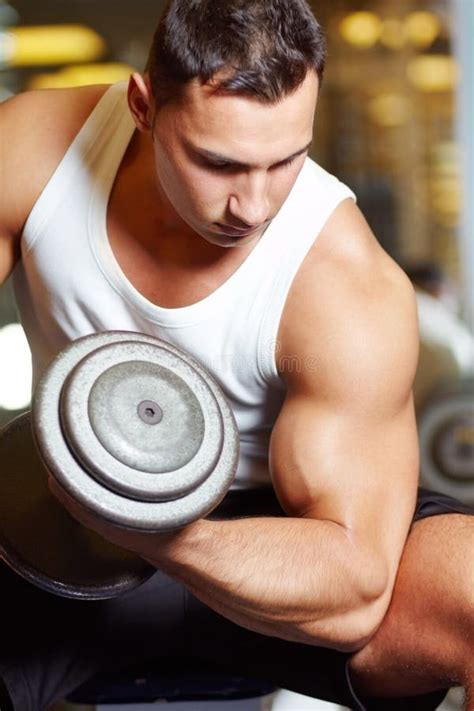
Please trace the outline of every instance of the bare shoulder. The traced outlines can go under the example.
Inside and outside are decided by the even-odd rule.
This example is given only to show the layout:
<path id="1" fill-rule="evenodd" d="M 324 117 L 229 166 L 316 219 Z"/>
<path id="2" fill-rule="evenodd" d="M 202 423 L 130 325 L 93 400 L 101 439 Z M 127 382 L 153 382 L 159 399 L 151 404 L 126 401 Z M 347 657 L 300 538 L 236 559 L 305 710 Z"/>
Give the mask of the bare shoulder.
<path id="1" fill-rule="evenodd" d="M 316 388 L 320 394 L 327 385 L 332 397 L 346 397 L 353 387 L 360 388 L 361 380 L 369 382 L 378 379 L 393 379 L 395 371 L 403 373 L 400 389 L 410 391 L 418 356 L 418 333 L 416 299 L 410 282 L 402 270 L 380 246 L 363 216 L 351 199 L 340 204 L 329 219 L 303 263 L 293 283 L 286 303 L 279 330 L 280 355 L 279 366 L 282 376 L 290 387 Z M 293 355 L 312 365 L 308 368 L 285 370 Z"/>
<path id="2" fill-rule="evenodd" d="M 6 199 L 2 201 L 2 210 L 0 214 L 0 224 L 3 235 L 8 234 L 13 236 L 19 234 L 32 207 L 83 124 L 107 88 L 106 84 L 88 87 L 24 92 L 0 104 L 1 162 L 1 193 Z"/>

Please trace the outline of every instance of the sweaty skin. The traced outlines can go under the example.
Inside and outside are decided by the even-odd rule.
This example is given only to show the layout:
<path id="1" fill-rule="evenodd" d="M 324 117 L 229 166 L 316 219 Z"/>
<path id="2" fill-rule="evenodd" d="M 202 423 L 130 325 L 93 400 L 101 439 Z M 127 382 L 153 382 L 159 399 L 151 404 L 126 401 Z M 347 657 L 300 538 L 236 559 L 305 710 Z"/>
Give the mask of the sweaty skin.
<path id="1" fill-rule="evenodd" d="M 418 471 L 417 441 L 411 389 L 417 358 L 416 302 L 409 281 L 380 247 L 353 201 L 345 201 L 334 211 L 305 260 L 291 288 L 280 326 L 278 361 L 288 394 L 273 432 L 270 451 L 271 479 L 289 519 L 258 518 L 223 522 L 199 521 L 178 533 L 164 535 L 134 534 L 98 522 L 54 489 L 74 515 L 106 537 L 142 555 L 181 582 L 206 604 L 239 624 L 268 635 L 350 651 L 363 647 L 379 627 L 387 610 L 415 502 Z M 132 76 L 128 99 L 137 130 L 120 167 L 109 202 L 107 224 L 111 245 L 119 264 L 133 285 L 148 299 L 169 309 L 198 301 L 222 284 L 243 262 L 285 201 L 302 167 L 310 143 L 318 89 L 316 75 L 309 73 L 301 88 L 275 105 L 263 105 L 250 98 L 217 94 L 212 87 L 190 83 L 181 101 L 168 105 L 156 115 L 147 77 Z M 17 97 L 1 108 L 1 127 L 12 139 L 4 148 L 2 184 L 7 200 L 0 216 L 0 278 L 5 278 L 18 258 L 20 233 L 31 207 L 105 87 L 34 93 Z M 296 356 L 304 364 L 310 357 L 317 367 L 287 372 L 283 364 Z"/>

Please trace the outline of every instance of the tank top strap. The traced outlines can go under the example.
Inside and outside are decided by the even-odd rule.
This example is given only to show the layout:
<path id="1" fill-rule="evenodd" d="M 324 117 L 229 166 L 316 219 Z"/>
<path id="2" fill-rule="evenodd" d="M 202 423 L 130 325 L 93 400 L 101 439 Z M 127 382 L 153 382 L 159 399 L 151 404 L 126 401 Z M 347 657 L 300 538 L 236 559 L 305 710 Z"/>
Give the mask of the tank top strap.
<path id="1" fill-rule="evenodd" d="M 126 90 L 126 82 L 121 82 L 110 86 L 98 102 L 72 142 L 52 176 L 44 188 L 28 217 L 22 234 L 22 249 L 24 253 L 31 249 L 36 239 L 43 231 L 48 221 L 55 212 L 66 194 L 71 190 L 89 190 L 92 184 L 91 176 L 94 172 L 97 161 L 104 156 L 106 163 L 115 164 L 115 151 L 123 153 L 123 145 L 129 141 L 134 127 L 130 114 L 123 111 L 123 97 Z M 103 150 L 109 143 L 113 139 L 115 150 Z M 109 167 L 101 166 L 101 170 Z"/>
<path id="2" fill-rule="evenodd" d="M 267 273 L 271 273 L 271 280 L 267 292 L 267 304 L 262 316 L 258 347 L 258 361 L 262 378 L 272 387 L 281 387 L 282 381 L 277 368 L 276 357 L 279 351 L 278 332 L 290 288 L 302 264 L 318 237 L 324 225 L 338 205 L 346 199 L 357 200 L 356 196 L 351 189 L 310 159 L 307 159 L 295 186 L 279 215 L 278 230 L 267 254 L 262 256 L 266 261 Z"/>

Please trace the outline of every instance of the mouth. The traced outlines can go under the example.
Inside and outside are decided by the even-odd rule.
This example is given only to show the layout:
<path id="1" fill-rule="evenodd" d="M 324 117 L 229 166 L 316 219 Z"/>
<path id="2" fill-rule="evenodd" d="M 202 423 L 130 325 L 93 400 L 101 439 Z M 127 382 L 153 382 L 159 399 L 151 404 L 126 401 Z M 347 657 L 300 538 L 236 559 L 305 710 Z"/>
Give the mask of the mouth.
<path id="1" fill-rule="evenodd" d="M 236 237 L 240 237 L 242 238 L 253 234 L 263 227 L 261 225 L 248 229 L 244 229 L 233 227 L 219 223 L 215 223 L 219 230 L 219 233 L 224 234 L 227 236 Z"/>

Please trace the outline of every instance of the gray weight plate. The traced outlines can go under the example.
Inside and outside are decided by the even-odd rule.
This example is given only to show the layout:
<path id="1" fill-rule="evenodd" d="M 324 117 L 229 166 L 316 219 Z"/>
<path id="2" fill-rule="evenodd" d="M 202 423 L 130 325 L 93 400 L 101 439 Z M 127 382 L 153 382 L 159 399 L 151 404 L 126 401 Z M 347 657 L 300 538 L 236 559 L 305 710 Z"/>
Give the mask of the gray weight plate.
<path id="1" fill-rule="evenodd" d="M 470 380 L 441 390 L 432 396 L 420 414 L 418 426 L 420 445 L 420 463 L 422 483 L 428 487 L 455 497 L 468 504 L 474 504 L 474 386 Z"/>
<path id="2" fill-rule="evenodd" d="M 186 362 L 163 348 L 146 343 L 125 341 L 102 346 L 82 358 L 66 379 L 61 391 L 62 429 L 69 445 L 84 468 L 100 482 L 123 496 L 148 501 L 166 501 L 182 497 L 202 484 L 214 470 L 222 450 L 223 428 L 220 410 L 216 400 L 202 376 Z M 140 407 L 146 401 L 153 401 L 163 414 L 156 425 L 150 425 L 140 417 Z"/>
<path id="3" fill-rule="evenodd" d="M 205 432 L 204 417 L 198 400 L 186 382 L 172 371 L 149 361 L 136 361 L 117 364 L 99 375 L 86 397 L 89 420 L 93 431 L 103 448 L 134 471 L 138 470 L 155 474 L 178 471 L 193 461 L 202 445 Z M 77 423 L 74 406 L 66 408 L 73 430 Z M 88 441 L 84 441 L 83 457 L 89 459 L 90 466 L 95 467 L 95 463 L 90 457 Z M 152 346 L 141 345 L 143 350 L 154 350 Z M 115 352 L 119 348 L 110 346 Z"/>
<path id="4" fill-rule="evenodd" d="M 156 571 L 138 557 L 107 542 L 94 533 L 85 529 L 74 520 L 50 493 L 47 484 L 48 475 L 37 453 L 31 430 L 30 415 L 26 414 L 19 417 L 0 432 L 0 557 L 22 577 L 49 592 L 66 597 L 82 599 L 105 599 L 114 597 L 135 588 L 149 578 Z"/>
<path id="5" fill-rule="evenodd" d="M 55 359 L 37 387 L 33 404 L 34 430 L 39 449 L 47 467 L 67 491 L 87 508 L 117 525 L 136 530 L 163 531 L 183 526 L 210 513 L 225 495 L 234 477 L 238 460 L 238 435 L 233 415 L 220 388 L 203 367 L 187 354 L 163 341 L 146 335 L 127 332 L 107 332 L 85 337 L 74 342 Z M 128 458 L 120 448 L 119 426 L 114 425 L 110 436 L 100 438 L 100 397 L 95 398 L 94 385 L 106 372 L 118 365 L 137 362 L 148 363 L 170 370 L 184 383 L 180 392 L 190 391 L 197 398 L 204 421 L 204 428 L 198 423 L 192 438 L 193 444 L 183 452 L 173 452 L 170 461 L 180 468 L 170 472 L 134 470 L 128 466 L 136 455 L 136 436 L 131 438 L 135 449 Z M 164 392 L 147 387 L 141 389 L 130 410 L 139 421 L 136 410 L 148 400 L 158 404 Z M 64 401 L 61 407 L 72 414 L 65 418 L 67 432 L 64 438 L 59 405 L 64 387 Z M 147 466 L 148 470 L 162 468 L 155 450 Z M 187 411 L 189 420 L 196 425 L 195 411 L 191 406 Z M 201 444 L 192 460 L 185 462 L 202 437 Z M 151 426 L 140 421 L 137 426 L 149 432 Z M 90 444 L 94 452 L 83 458 Z M 90 417 L 91 391 L 94 415 Z M 155 430 L 166 424 L 164 416 Z M 113 388 L 109 381 L 104 388 Z M 116 459 L 117 447 L 121 455 Z M 147 457 L 141 452 L 139 458 Z"/>
<path id="6" fill-rule="evenodd" d="M 432 441 L 432 457 L 433 461 L 443 475 L 448 478 L 457 480 L 462 483 L 470 482 L 474 488 L 474 406 L 470 413 L 460 414 L 447 420 L 439 429 Z"/>

